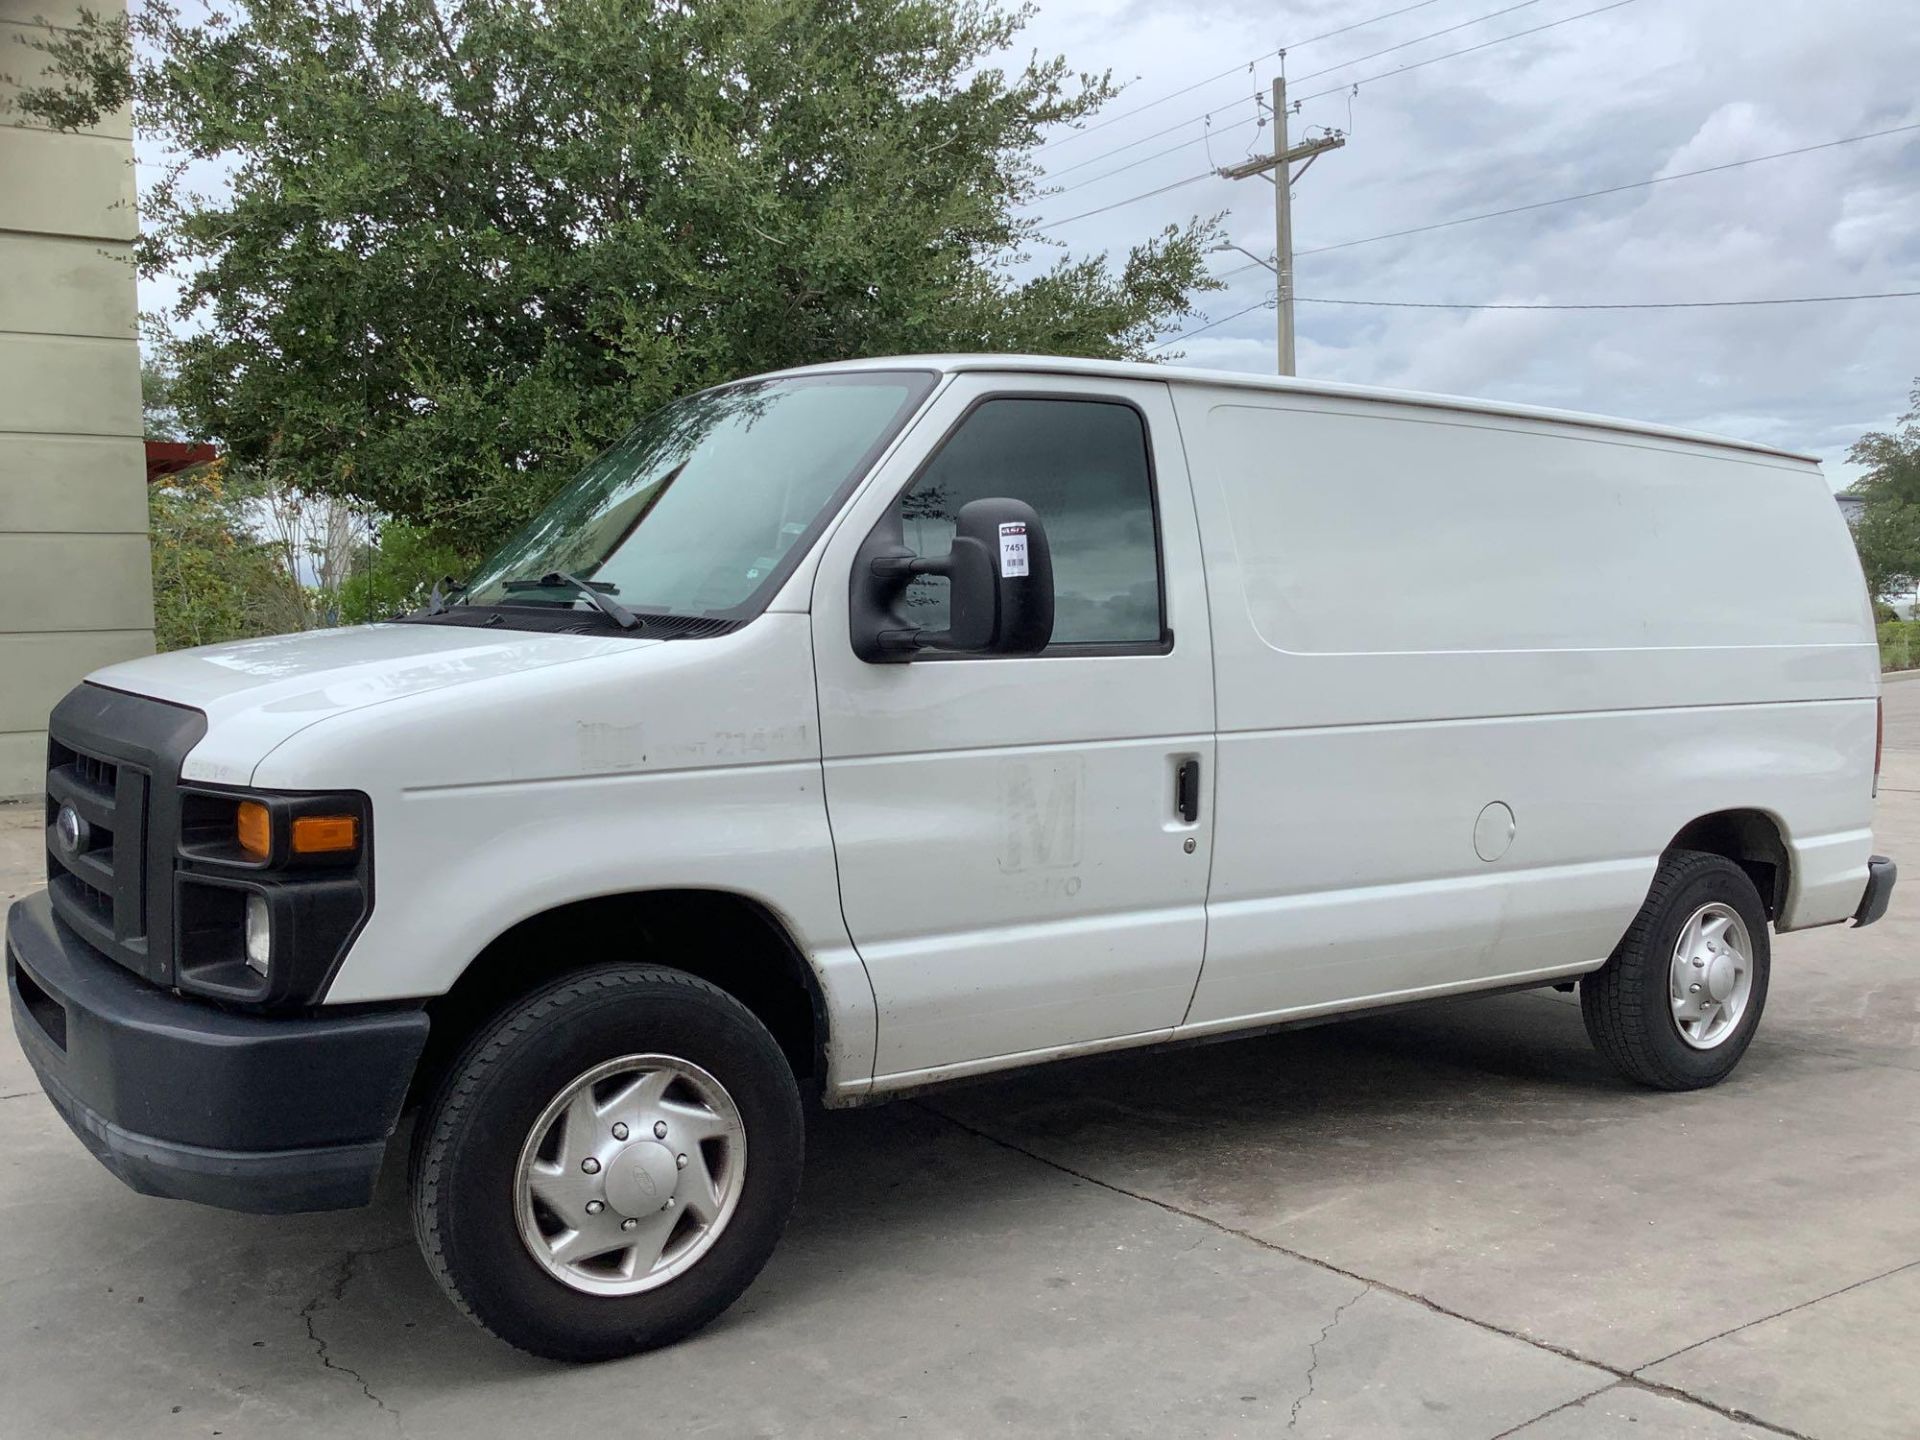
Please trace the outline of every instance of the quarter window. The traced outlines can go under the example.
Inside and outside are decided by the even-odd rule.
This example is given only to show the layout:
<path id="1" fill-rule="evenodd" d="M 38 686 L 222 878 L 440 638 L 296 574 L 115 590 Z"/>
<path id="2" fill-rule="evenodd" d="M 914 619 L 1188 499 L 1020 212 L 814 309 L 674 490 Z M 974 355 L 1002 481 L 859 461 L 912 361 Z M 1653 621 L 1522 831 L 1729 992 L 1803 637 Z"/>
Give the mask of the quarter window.
<path id="1" fill-rule="evenodd" d="M 1138 411 L 1126 404 L 1088 400 L 1010 398 L 985 401 L 970 412 L 898 503 L 905 543 L 920 556 L 939 556 L 949 550 L 958 509 L 974 499 L 993 497 L 1017 498 L 1033 506 L 1047 529 L 1056 587 L 1053 645 L 1157 644 L 1163 636 L 1158 540 L 1144 422 Z M 904 613 L 919 627 L 938 631 L 947 627 L 948 598 L 945 578 L 921 577 L 907 589 Z"/>

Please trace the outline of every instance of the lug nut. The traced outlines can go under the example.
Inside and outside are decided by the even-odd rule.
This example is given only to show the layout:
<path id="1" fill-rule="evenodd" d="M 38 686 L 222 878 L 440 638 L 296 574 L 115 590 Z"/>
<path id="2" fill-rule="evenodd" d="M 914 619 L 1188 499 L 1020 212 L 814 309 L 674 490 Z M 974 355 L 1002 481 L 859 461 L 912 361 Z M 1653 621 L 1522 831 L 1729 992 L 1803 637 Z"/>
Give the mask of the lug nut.
<path id="1" fill-rule="evenodd" d="M 624 1141 L 628 1139 L 629 1133 L 628 1127 L 623 1123 L 615 1123 L 612 1128 L 612 1136 L 619 1141 Z"/>
<path id="2" fill-rule="evenodd" d="M 585 1209 L 588 1215 L 598 1215 L 604 1211 L 606 1205 L 603 1201 L 596 1199 L 587 1202 Z"/>
<path id="3" fill-rule="evenodd" d="M 668 1132 L 668 1127 L 665 1121 L 656 1121 L 654 1128 L 655 1137 L 659 1139 L 664 1139 Z"/>
<path id="4" fill-rule="evenodd" d="M 663 1211 L 667 1211 L 673 1209 L 675 1204 L 674 1198 L 670 1196 L 661 1207 Z"/>
<path id="5" fill-rule="evenodd" d="M 581 1163 L 581 1168 L 583 1172 L 591 1175 L 600 1172 L 601 1166 L 596 1157 L 588 1156 Z"/>
<path id="6" fill-rule="evenodd" d="M 685 1154 L 679 1154 L 676 1158 L 676 1164 L 678 1169 L 685 1169 L 689 1161 L 689 1157 Z"/>
<path id="7" fill-rule="evenodd" d="M 1689 993 L 1700 993 L 1701 987 L 1697 982 L 1689 986 Z"/>
<path id="8" fill-rule="evenodd" d="M 635 1218 L 628 1218 L 622 1221 L 621 1227 L 623 1231 L 632 1231 L 638 1228 L 639 1221 Z"/>

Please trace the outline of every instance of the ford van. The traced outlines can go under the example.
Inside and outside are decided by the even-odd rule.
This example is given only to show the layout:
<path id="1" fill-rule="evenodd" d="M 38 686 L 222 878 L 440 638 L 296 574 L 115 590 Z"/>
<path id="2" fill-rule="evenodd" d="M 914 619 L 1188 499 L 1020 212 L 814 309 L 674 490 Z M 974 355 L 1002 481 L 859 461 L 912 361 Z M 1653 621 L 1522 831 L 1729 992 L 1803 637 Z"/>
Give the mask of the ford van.
<path id="1" fill-rule="evenodd" d="M 15 1028 L 44 1089 L 86 1147 L 135 1190 L 249 1211 L 363 1205 L 407 1113 L 412 1217 L 430 1268 L 462 1311 L 500 1338 L 547 1357 L 602 1358 L 672 1341 L 720 1313 L 761 1270 L 795 1202 L 808 1106 L 851 1106 L 1009 1067 L 1254 1031 L 1473 992 L 1576 985 L 1591 1040 L 1633 1082 L 1678 1091 L 1725 1079 L 1754 1038 L 1768 997 L 1771 934 L 1880 916 L 1896 872 L 1871 846 L 1880 686 L 1870 605 L 1844 521 L 1814 460 L 1754 444 L 1527 407 L 1134 364 L 972 355 L 871 360 L 761 376 L 692 395 L 643 420 L 465 580 L 394 622 L 220 645 L 117 664 L 86 679 L 52 712 L 45 792 L 48 888 L 11 906 L 5 962 Z"/>

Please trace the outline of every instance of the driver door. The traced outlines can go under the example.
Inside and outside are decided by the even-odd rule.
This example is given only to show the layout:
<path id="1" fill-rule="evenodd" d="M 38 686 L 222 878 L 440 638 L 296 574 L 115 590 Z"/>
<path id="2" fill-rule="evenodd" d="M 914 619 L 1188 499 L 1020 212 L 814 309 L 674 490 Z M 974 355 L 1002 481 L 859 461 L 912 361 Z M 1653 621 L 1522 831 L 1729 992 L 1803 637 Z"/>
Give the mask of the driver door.
<path id="1" fill-rule="evenodd" d="M 1166 386 L 1151 382 L 1093 383 L 1062 377 L 961 374 L 944 391 L 833 534 L 816 575 L 812 611 L 827 800 L 846 922 L 873 984 L 878 1013 L 876 1088 L 1167 1033 L 1184 1018 L 1201 966 L 1212 827 L 1213 688 L 1208 617 L 1193 504 Z M 852 651 L 848 596 L 855 553 L 875 523 L 896 509 L 909 545 L 924 556 L 943 553 L 960 505 L 995 495 L 1027 501 L 1039 514 L 1052 548 L 1056 592 L 1054 642 L 1038 656 L 930 655 L 899 663 L 864 663 Z M 944 627 L 945 580 L 921 579 L 906 599 L 918 625 Z M 1176 794 L 1182 767 L 1198 767 L 1186 806 Z"/>

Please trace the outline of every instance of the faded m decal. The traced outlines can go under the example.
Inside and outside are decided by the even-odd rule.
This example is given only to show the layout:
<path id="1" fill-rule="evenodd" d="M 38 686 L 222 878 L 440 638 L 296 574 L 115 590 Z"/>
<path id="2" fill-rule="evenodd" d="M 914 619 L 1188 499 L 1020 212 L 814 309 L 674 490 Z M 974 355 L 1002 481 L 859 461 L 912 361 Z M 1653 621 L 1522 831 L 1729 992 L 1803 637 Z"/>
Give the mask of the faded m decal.
<path id="1" fill-rule="evenodd" d="M 1003 874 L 1076 867 L 1080 862 L 1082 818 L 1082 764 L 1077 756 L 1048 760 L 1003 762 L 999 777 L 1000 805 L 1003 827 L 998 863 Z"/>

